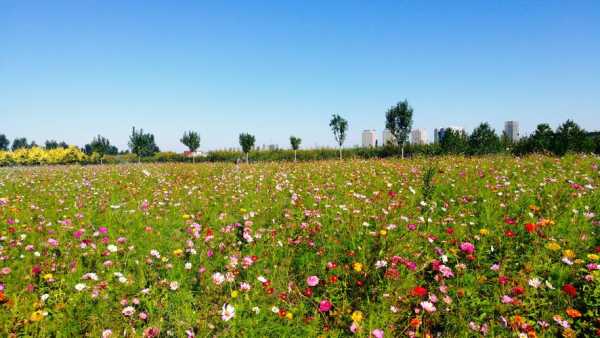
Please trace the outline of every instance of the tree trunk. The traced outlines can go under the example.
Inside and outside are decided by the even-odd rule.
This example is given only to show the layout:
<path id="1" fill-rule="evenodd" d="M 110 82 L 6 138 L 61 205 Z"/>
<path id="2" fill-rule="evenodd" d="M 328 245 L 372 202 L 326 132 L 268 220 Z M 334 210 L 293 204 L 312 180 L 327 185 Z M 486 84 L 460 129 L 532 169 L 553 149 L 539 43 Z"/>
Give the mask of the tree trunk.
<path id="1" fill-rule="evenodd" d="M 246 156 L 246 162 L 248 165 L 249 161 L 249 154 L 247 151 Z"/>
<path id="2" fill-rule="evenodd" d="M 401 149 L 401 158 L 404 159 L 404 144 L 402 144 Z"/>
<path id="3" fill-rule="evenodd" d="M 340 145 L 339 150 L 339 159 L 342 160 L 342 148 Z"/>
<path id="4" fill-rule="evenodd" d="M 195 164 L 195 157 L 193 153 L 192 154 L 192 163 Z"/>
<path id="5" fill-rule="evenodd" d="M 294 162 L 298 161 L 297 160 L 297 150 L 294 150 Z"/>
<path id="6" fill-rule="evenodd" d="M 100 163 L 102 166 L 103 162 L 103 157 L 101 157 L 100 159 Z"/>

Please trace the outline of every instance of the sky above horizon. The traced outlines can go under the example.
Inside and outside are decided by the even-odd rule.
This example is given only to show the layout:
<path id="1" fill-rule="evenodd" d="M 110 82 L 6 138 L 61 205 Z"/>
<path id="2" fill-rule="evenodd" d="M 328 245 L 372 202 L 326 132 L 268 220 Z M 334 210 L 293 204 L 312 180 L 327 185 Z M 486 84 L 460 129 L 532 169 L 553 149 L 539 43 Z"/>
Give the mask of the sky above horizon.
<path id="1" fill-rule="evenodd" d="M 350 122 L 346 146 L 360 144 L 363 129 L 375 129 L 380 139 L 387 108 L 405 98 L 415 110 L 413 128 L 424 128 L 432 141 L 434 128 L 452 125 L 470 130 L 485 120 L 500 133 L 506 120 L 519 120 L 522 134 L 530 133 L 541 121 L 555 127 L 570 117 L 587 130 L 600 130 L 600 1 L 322 1 L 221 1 L 208 3 L 195 1 L 0 1 L 0 132 L 12 139 L 23 136 L 40 144 L 50 138 L 81 146 L 100 133 L 121 149 L 125 148 L 132 125 L 153 133 L 161 150 L 183 151 L 179 139 L 184 130 L 197 130 L 202 136 L 201 150 L 236 147 L 240 132 L 255 133 L 257 145 L 276 144 L 288 148 L 290 134 L 302 138 L 302 148 L 335 144 L 328 123 L 333 112 L 341 115 Z"/>

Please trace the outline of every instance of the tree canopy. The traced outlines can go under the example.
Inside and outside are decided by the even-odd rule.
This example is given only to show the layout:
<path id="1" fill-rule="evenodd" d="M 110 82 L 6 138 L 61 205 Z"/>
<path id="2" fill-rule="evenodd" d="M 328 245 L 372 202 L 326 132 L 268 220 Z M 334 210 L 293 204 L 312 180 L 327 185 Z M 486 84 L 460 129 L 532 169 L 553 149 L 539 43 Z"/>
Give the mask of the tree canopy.
<path id="1" fill-rule="evenodd" d="M 150 133 L 144 133 L 143 129 L 137 130 L 133 126 L 128 145 L 131 151 L 139 157 L 144 157 L 151 156 L 160 151 L 158 147 L 155 142 L 154 135 Z"/>

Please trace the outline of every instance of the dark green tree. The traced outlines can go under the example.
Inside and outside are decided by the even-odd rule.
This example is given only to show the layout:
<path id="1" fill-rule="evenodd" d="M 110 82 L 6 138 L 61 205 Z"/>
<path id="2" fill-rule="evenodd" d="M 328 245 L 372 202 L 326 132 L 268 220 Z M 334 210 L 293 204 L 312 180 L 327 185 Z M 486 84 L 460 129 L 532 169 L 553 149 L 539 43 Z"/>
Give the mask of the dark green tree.
<path id="1" fill-rule="evenodd" d="M 547 123 L 543 123 L 537 125 L 536 129 L 532 135 L 528 138 L 527 142 L 529 143 L 527 147 L 530 152 L 536 152 L 543 153 L 552 151 L 553 142 L 554 138 L 554 133 L 551 127 Z"/>
<path id="2" fill-rule="evenodd" d="M 297 151 L 299 148 L 302 140 L 299 138 L 294 136 L 290 136 L 290 142 L 291 146 L 294 151 L 294 160 L 296 163 L 297 159 Z"/>
<path id="3" fill-rule="evenodd" d="M 19 138 L 14 139 L 12 145 L 11 150 L 14 151 L 18 149 L 24 148 L 28 148 L 32 147 L 28 144 L 27 138 L 23 137 Z"/>
<path id="4" fill-rule="evenodd" d="M 404 100 L 391 107 L 386 113 L 386 127 L 394 137 L 398 147 L 401 151 L 402 158 L 404 158 L 404 145 L 408 139 L 412 126 L 413 108 L 408 104 L 407 100 Z"/>
<path id="5" fill-rule="evenodd" d="M 0 134 L 0 151 L 7 151 L 9 148 L 10 143 L 9 139 L 3 134 Z"/>
<path id="6" fill-rule="evenodd" d="M 485 123 L 481 123 L 478 127 L 474 129 L 473 133 L 469 137 L 468 141 L 469 149 L 469 153 L 473 155 L 481 155 L 485 154 L 496 153 L 500 151 L 501 147 L 500 139 L 494 131 L 487 122 Z"/>
<path id="7" fill-rule="evenodd" d="M 146 157 L 151 156 L 160 151 L 158 147 L 155 142 L 154 135 L 150 133 L 144 133 L 143 129 L 137 130 L 133 126 L 128 145 L 132 152 L 138 156 L 138 161 L 140 161 L 142 157 Z"/>
<path id="8" fill-rule="evenodd" d="M 200 143 L 201 139 L 199 133 L 198 133 L 194 131 L 187 131 L 189 132 L 185 132 L 180 140 L 181 143 L 188 147 L 189 151 L 191 152 L 193 163 L 195 163 L 195 154 L 196 150 L 200 147 Z"/>
<path id="9" fill-rule="evenodd" d="M 561 156 L 570 151 L 575 152 L 587 152 L 592 150 L 592 146 L 588 139 L 585 130 L 581 129 L 573 120 L 568 120 L 557 128 L 555 135 L 552 149 L 555 154 Z"/>
<path id="10" fill-rule="evenodd" d="M 90 143 L 84 146 L 84 152 L 89 155 L 96 153 L 99 155 L 101 164 L 103 163 L 103 159 L 105 155 L 114 155 L 118 154 L 118 150 L 116 146 L 111 145 L 109 140 L 101 135 L 96 135 Z"/>
<path id="11" fill-rule="evenodd" d="M 333 114 L 329 125 L 333 132 L 335 141 L 336 141 L 339 147 L 339 155 L 340 161 L 342 158 L 342 146 L 344 142 L 346 137 L 346 133 L 348 126 L 348 121 L 343 118 L 339 115 Z"/>
<path id="12" fill-rule="evenodd" d="M 468 139 L 466 133 L 462 131 L 451 129 L 446 129 L 443 136 L 440 140 L 440 148 L 443 154 L 465 154 L 468 149 Z"/>
<path id="13" fill-rule="evenodd" d="M 45 143 L 44 148 L 48 150 L 50 149 L 63 148 L 68 148 L 68 144 L 66 142 L 62 141 L 63 142 L 58 142 L 54 140 L 47 140 Z"/>
<path id="14" fill-rule="evenodd" d="M 249 163 L 249 153 L 254 146 L 255 142 L 255 138 L 253 135 L 246 133 L 241 133 L 239 136 L 239 143 L 242 148 L 242 149 L 246 156 L 246 163 Z"/>

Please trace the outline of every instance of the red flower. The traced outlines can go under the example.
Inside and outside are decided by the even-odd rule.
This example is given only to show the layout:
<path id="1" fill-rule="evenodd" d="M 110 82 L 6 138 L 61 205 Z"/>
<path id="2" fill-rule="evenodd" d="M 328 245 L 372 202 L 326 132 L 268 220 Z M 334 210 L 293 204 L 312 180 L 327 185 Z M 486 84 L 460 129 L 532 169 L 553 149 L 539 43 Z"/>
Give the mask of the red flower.
<path id="1" fill-rule="evenodd" d="M 525 223 L 525 228 L 526 232 L 531 233 L 535 231 L 536 229 L 536 224 L 531 223 L 527 223 L 526 225 Z"/>
<path id="2" fill-rule="evenodd" d="M 338 281 L 338 277 L 335 275 L 333 275 L 329 277 L 330 284 L 331 283 L 336 283 Z"/>
<path id="3" fill-rule="evenodd" d="M 499 282 L 501 285 L 505 285 L 508 281 L 508 277 L 504 276 L 499 276 Z"/>
<path id="4" fill-rule="evenodd" d="M 309 287 L 304 290 L 304 295 L 307 297 L 312 297 L 313 293 L 313 292 L 312 288 Z"/>
<path id="5" fill-rule="evenodd" d="M 451 234 L 449 235 L 453 234 L 454 230 L 452 227 L 447 227 L 446 230 L 447 234 Z"/>
<path id="6" fill-rule="evenodd" d="M 524 288 L 520 286 L 517 286 L 513 288 L 512 291 L 514 295 L 522 295 L 524 292 Z"/>
<path id="7" fill-rule="evenodd" d="M 411 295 L 413 296 L 420 297 L 424 297 L 426 294 L 427 296 L 427 289 L 423 287 L 419 286 L 417 286 L 411 290 Z"/>
<path id="8" fill-rule="evenodd" d="M 511 230 L 507 230 L 505 233 L 506 236 L 510 238 L 511 238 L 515 237 L 515 233 Z"/>
<path id="9" fill-rule="evenodd" d="M 577 290 L 576 289 L 572 284 L 568 283 L 562 287 L 562 290 L 570 296 L 574 298 L 575 298 L 577 294 Z"/>

